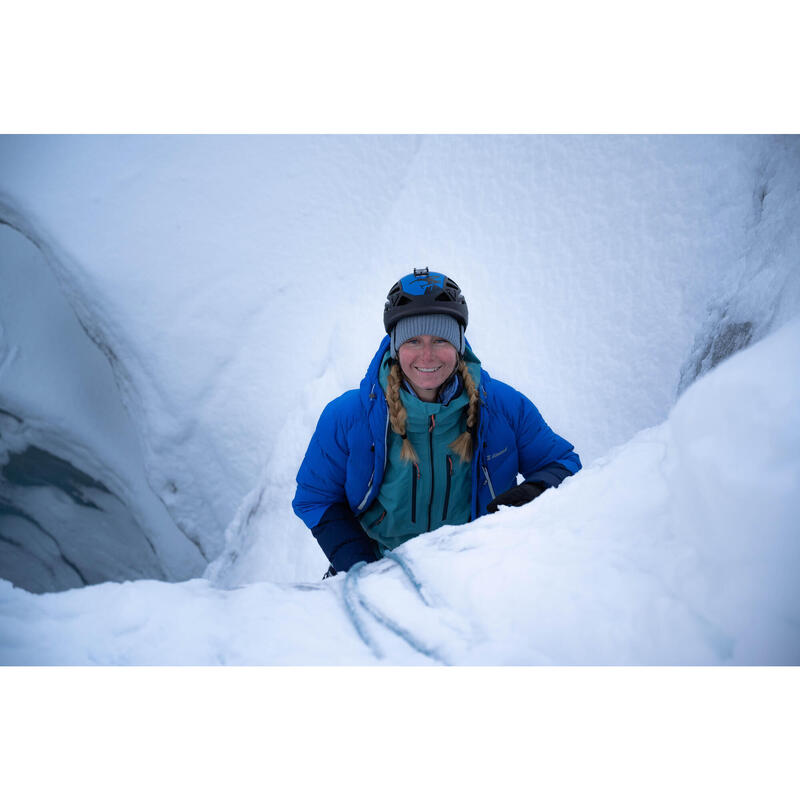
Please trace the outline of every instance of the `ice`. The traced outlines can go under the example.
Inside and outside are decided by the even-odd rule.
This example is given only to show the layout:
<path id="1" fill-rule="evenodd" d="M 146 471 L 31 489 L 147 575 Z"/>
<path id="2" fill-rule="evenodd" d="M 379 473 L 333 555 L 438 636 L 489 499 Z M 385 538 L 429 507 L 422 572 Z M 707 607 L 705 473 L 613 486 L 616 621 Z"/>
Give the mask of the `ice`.
<path id="1" fill-rule="evenodd" d="M 33 591 L 58 590 L 106 580 L 152 577 L 176 580 L 194 576 L 206 564 L 197 547 L 180 532 L 148 484 L 137 433 L 121 401 L 108 358 L 89 340 L 39 250 L 19 233 L 0 225 L 0 413 L 0 574 Z"/>

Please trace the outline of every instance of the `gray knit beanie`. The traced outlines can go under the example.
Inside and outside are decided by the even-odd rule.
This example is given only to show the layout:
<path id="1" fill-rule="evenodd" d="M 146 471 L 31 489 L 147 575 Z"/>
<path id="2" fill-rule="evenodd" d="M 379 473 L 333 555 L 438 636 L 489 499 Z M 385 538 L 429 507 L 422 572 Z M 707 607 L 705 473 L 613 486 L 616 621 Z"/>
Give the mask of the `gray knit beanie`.
<path id="1" fill-rule="evenodd" d="M 458 353 L 463 355 L 464 349 L 464 334 L 463 329 L 456 319 L 446 314 L 421 314 L 400 319 L 392 330 L 391 335 L 391 358 L 397 358 L 397 350 L 407 340 L 416 336 L 427 335 L 445 339 L 452 344 Z"/>

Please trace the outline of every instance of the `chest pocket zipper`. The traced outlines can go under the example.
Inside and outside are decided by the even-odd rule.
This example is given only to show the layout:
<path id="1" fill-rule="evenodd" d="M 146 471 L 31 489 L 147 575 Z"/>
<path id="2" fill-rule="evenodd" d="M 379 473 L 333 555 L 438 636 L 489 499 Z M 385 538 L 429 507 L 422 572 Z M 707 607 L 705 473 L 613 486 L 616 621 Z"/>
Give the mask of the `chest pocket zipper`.
<path id="1" fill-rule="evenodd" d="M 452 458 L 448 455 L 446 458 L 447 462 L 446 475 L 446 487 L 443 510 L 442 519 L 444 522 L 447 516 L 449 504 L 449 497 L 451 489 L 451 484 L 453 469 Z"/>
<path id="2" fill-rule="evenodd" d="M 417 464 L 413 462 L 412 467 L 412 475 L 411 498 L 411 522 L 416 523 L 416 512 L 417 490 L 417 482 L 420 476 L 419 468 Z"/>

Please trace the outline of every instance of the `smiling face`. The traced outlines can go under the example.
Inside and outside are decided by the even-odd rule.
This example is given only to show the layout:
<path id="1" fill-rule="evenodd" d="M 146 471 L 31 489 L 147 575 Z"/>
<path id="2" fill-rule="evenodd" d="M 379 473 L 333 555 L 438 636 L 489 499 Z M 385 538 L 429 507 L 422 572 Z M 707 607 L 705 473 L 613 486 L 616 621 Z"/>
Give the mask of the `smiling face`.
<path id="1" fill-rule="evenodd" d="M 427 402 L 435 401 L 438 389 L 452 374 L 455 369 L 457 361 L 457 351 L 450 342 L 445 339 L 428 335 L 420 335 L 407 340 L 398 349 L 398 359 L 402 371 L 420 399 Z"/>

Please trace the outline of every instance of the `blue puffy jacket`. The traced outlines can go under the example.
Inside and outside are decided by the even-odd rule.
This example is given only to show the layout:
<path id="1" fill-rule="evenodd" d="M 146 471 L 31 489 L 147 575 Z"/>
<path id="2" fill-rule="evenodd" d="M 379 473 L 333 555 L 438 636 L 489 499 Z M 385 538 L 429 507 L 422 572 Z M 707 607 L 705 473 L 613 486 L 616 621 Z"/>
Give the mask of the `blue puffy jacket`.
<path id="1" fill-rule="evenodd" d="M 358 519 L 377 496 L 384 474 L 389 428 L 387 403 L 378 380 L 378 370 L 390 343 L 385 336 L 358 389 L 350 390 L 329 403 L 323 411 L 297 476 L 297 491 L 292 504 L 295 512 L 311 530 L 336 571 L 345 571 L 358 561 L 373 561 L 379 558 L 375 543 L 361 528 Z M 472 520 L 486 514 L 486 506 L 494 498 L 516 485 L 518 472 L 528 481 L 537 481 L 549 487 L 557 486 L 563 479 L 581 468 L 580 460 L 570 443 L 552 431 L 529 399 L 505 383 L 492 379 L 485 370 L 481 370 L 480 386 L 481 408 L 472 465 Z"/>

